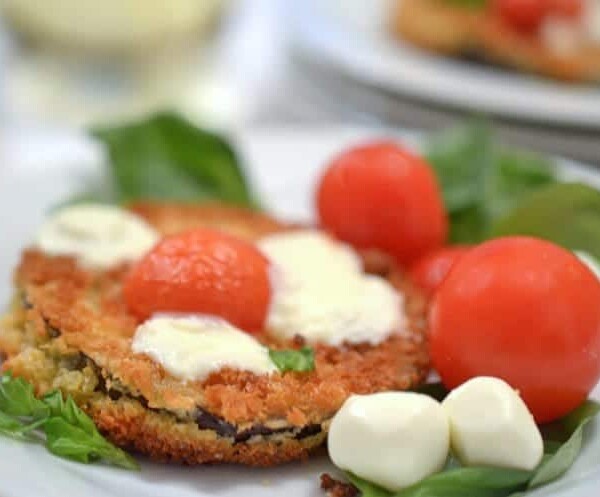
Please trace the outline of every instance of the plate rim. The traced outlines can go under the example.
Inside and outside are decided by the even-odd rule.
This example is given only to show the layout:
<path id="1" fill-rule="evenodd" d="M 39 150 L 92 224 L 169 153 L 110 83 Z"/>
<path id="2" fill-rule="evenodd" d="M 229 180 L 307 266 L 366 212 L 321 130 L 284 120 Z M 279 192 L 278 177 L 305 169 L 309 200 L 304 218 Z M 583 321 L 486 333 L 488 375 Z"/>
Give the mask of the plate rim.
<path id="1" fill-rule="evenodd" d="M 600 85 L 569 86 L 526 74 L 512 73 L 499 68 L 471 67 L 451 59 L 422 51 L 419 47 L 402 46 L 402 42 L 375 40 L 342 25 L 329 15 L 319 15 L 319 0 L 306 0 L 291 4 L 293 47 L 302 55 L 324 63 L 358 82 L 380 90 L 390 92 L 398 97 L 413 98 L 422 102 L 455 110 L 490 113 L 502 117 L 526 122 L 588 130 L 600 130 L 600 105 L 590 106 L 592 100 L 600 101 Z M 458 88 L 449 92 L 447 85 L 427 83 L 428 76 L 447 76 L 455 72 L 454 78 L 467 77 L 466 83 L 473 87 L 486 82 L 494 83 L 497 89 L 493 99 L 483 95 L 490 87 L 480 93 L 473 92 L 463 95 Z M 534 97 L 539 90 L 563 100 L 563 105 L 545 106 L 547 99 Z M 525 91 L 526 95 L 520 99 L 520 105 L 510 105 L 510 95 Z M 398 57 L 403 54 L 410 57 L 410 62 L 418 62 L 413 67 L 405 63 Z M 343 0 L 326 0 L 327 5 L 341 5 Z M 416 72 L 418 77 L 409 75 Z"/>

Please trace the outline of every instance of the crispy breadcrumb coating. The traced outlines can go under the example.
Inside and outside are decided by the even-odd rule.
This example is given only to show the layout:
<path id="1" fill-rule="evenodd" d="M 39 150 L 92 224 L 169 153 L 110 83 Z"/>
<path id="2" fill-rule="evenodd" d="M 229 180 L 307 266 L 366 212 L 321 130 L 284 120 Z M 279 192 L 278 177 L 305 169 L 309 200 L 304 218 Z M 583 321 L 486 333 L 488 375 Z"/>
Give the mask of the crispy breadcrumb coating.
<path id="1" fill-rule="evenodd" d="M 422 381 L 429 368 L 424 331 L 425 301 L 417 291 L 384 259 L 378 258 L 377 271 L 404 293 L 410 327 L 395 334 L 379 345 L 315 346 L 316 370 L 310 373 L 290 372 L 259 376 L 243 371 L 224 369 L 201 381 L 184 382 L 174 377 L 147 356 L 132 353 L 130 345 L 138 323 L 128 312 L 122 297 L 122 281 L 129 268 L 125 265 L 106 271 L 93 271 L 80 267 L 71 257 L 51 257 L 34 250 L 26 250 L 15 275 L 17 294 L 12 310 L 0 324 L 0 352 L 8 358 L 2 367 L 33 381 L 39 394 L 56 387 L 72 395 L 81 407 L 89 413 L 102 431 L 117 444 L 135 449 L 158 459 L 190 463 L 231 462 L 264 466 L 302 458 L 324 441 L 330 419 L 348 396 L 354 393 L 409 389 Z M 140 204 L 131 208 L 165 234 L 201 226 L 221 229 L 251 240 L 290 227 L 260 213 L 219 206 L 181 206 L 170 204 Z M 299 348 L 304 344 L 300 337 L 287 343 L 277 341 L 264 332 L 255 338 L 274 348 Z"/>

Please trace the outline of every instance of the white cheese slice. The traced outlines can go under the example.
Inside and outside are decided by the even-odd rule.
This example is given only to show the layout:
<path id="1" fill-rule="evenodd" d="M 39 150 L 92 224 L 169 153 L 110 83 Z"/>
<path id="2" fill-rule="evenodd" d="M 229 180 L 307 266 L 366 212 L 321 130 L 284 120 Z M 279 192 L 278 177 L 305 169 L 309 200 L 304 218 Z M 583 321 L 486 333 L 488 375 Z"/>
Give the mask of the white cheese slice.
<path id="1" fill-rule="evenodd" d="M 142 219 L 132 213 L 117 207 L 97 204 L 81 204 L 63 208 L 54 213 L 42 226 L 38 232 L 34 242 L 35 247 L 50 255 L 68 255 L 76 257 L 83 266 L 99 269 L 105 269 L 124 262 L 134 261 L 150 250 L 159 238 L 159 234 Z"/>
<path id="2" fill-rule="evenodd" d="M 270 359 L 268 350 L 249 334 L 238 329 L 224 320 L 210 316 L 180 315 L 158 315 L 143 323 L 137 329 L 131 345 L 133 352 L 147 355 L 160 364 L 173 375 L 184 380 L 202 380 L 213 372 L 227 367 L 238 370 L 248 371 L 258 375 L 267 374 L 277 371 L 275 364 Z"/>

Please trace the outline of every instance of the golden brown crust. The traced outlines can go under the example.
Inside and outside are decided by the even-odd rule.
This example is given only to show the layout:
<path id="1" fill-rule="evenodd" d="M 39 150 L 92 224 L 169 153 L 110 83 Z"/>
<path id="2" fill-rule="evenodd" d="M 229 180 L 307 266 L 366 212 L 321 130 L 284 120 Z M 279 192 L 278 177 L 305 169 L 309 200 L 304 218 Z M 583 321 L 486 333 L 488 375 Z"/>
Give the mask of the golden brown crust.
<path id="1" fill-rule="evenodd" d="M 191 420 L 199 408 L 243 430 L 258 423 L 276 424 L 294 427 L 326 423 L 350 394 L 409 388 L 423 381 L 429 366 L 423 327 L 426 301 L 385 259 L 378 259 L 377 269 L 405 294 L 410 327 L 378 345 L 315 346 L 316 371 L 309 373 L 289 373 L 258 376 L 247 372 L 226 369 L 210 375 L 205 381 L 184 383 L 173 377 L 147 356 L 131 353 L 130 343 L 138 323 L 128 312 L 121 296 L 121 283 L 128 269 L 125 265 L 106 272 L 84 270 L 70 257 L 50 257 L 33 250 L 26 250 L 15 276 L 16 286 L 26 299 L 27 310 L 17 305 L 0 333 L 0 351 L 9 357 L 3 367 L 33 380 L 39 392 L 58 386 L 65 389 L 65 380 L 75 384 L 73 395 L 89 411 L 101 428 L 120 444 L 132 446 L 155 457 L 198 463 L 219 460 L 261 465 L 278 463 L 303 456 L 322 441 L 324 434 L 299 440 L 288 436 L 283 442 L 235 443 L 230 439 L 218 439 L 209 444 L 195 432 L 203 432 Z M 204 207 L 144 204 L 133 209 L 164 233 L 205 225 L 229 231 L 251 239 L 289 227 L 261 214 L 218 206 Z M 58 373 L 65 356 L 83 354 L 98 371 L 81 378 L 74 372 Z M 116 384 L 136 407 L 123 410 L 124 399 L 115 402 L 97 388 L 100 383 Z M 302 341 L 279 343 L 262 332 L 256 338 L 273 347 L 300 347 Z M 170 419 L 158 427 L 155 417 L 162 411 L 170 411 Z M 178 433 L 187 426 L 188 443 Z M 88 389 L 87 396 L 79 395 L 81 384 Z M 41 374 L 41 363 L 47 366 L 47 375 Z M 59 332 L 60 336 L 50 337 L 52 330 Z M 132 397 L 144 399 L 144 406 Z"/>
<path id="2" fill-rule="evenodd" d="M 543 42 L 539 37 L 523 35 L 512 29 L 495 16 L 489 14 L 486 10 L 470 9 L 453 5 L 443 0 L 399 0 L 393 16 L 392 30 L 397 36 L 427 50 L 454 56 L 474 53 L 491 62 L 565 81 L 580 82 L 600 82 L 600 45 L 592 43 L 587 44 L 567 53 L 558 52 Z"/>
<path id="3" fill-rule="evenodd" d="M 36 323 L 39 335 L 46 333 L 46 324 L 61 332 L 61 340 L 67 347 L 81 351 L 135 393 L 146 398 L 151 408 L 189 409 L 199 405 L 233 423 L 240 424 L 280 417 L 299 425 L 332 415 L 349 394 L 392 389 L 405 389 L 419 380 L 428 363 L 420 323 L 424 309 L 417 293 L 396 273 L 391 278 L 392 283 L 406 292 L 413 332 L 394 335 L 378 346 L 350 345 L 341 348 L 321 345 L 315 347 L 318 374 L 293 374 L 258 376 L 242 371 L 225 370 L 212 374 L 206 381 L 183 383 L 174 378 L 147 356 L 131 353 L 130 342 L 138 323 L 128 312 L 120 296 L 121 282 L 125 268 L 106 273 L 87 273 L 68 258 L 53 258 L 34 251 L 26 251 L 17 274 L 18 287 L 23 289 L 32 307 L 27 313 L 29 323 Z M 295 343 L 276 343 L 263 332 L 258 339 L 273 346 L 294 347 Z"/>
<path id="4" fill-rule="evenodd" d="M 123 400 L 115 402 L 105 399 L 90 404 L 87 410 L 101 431 L 105 433 L 116 444 L 148 455 L 155 460 L 188 464 L 196 464 L 232 462 L 253 466 L 264 467 L 307 458 L 309 454 L 319 448 L 325 440 L 326 432 L 324 431 L 312 437 L 299 440 L 287 437 L 257 437 L 248 443 L 235 443 L 230 439 L 219 437 L 209 430 L 200 430 L 192 424 L 177 424 L 170 418 L 147 410 L 134 402 Z"/>
<path id="5" fill-rule="evenodd" d="M 208 227 L 222 230 L 241 238 L 253 240 L 284 229 L 289 225 L 258 211 L 224 205 L 216 203 L 212 204 L 188 204 L 145 202 L 138 202 L 129 206 L 130 210 L 144 218 L 164 235 L 180 232 L 198 227 Z"/>

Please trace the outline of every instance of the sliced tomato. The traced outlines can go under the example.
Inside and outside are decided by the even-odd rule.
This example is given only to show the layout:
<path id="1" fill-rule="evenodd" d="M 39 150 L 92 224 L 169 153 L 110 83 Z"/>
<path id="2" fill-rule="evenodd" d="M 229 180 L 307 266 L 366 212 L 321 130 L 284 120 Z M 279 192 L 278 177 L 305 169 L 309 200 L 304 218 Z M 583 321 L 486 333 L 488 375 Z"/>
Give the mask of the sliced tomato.
<path id="1" fill-rule="evenodd" d="M 437 180 L 430 166 L 421 158 L 407 149 L 392 142 L 376 142 L 350 149 L 332 161 L 322 177 L 317 190 L 316 201 L 321 224 L 339 238 L 361 249 L 378 249 L 390 254 L 403 264 L 408 265 L 422 254 L 444 245 L 448 229 L 447 217 Z"/>
<path id="2" fill-rule="evenodd" d="M 440 286 L 433 299 L 430 315 L 430 350 L 433 363 L 447 388 L 454 388 L 475 376 L 495 376 L 503 379 L 517 389 L 538 421 L 547 422 L 563 416 L 583 402 L 600 378 L 600 283 L 594 274 L 572 253 L 546 241 L 524 237 L 509 237 L 490 241 L 472 249 L 457 262 Z"/>
<path id="3" fill-rule="evenodd" d="M 124 284 L 124 295 L 131 312 L 142 320 L 157 312 L 180 312 L 213 315 L 223 318 L 247 332 L 261 330 L 265 322 L 271 293 L 268 271 L 270 262 L 253 244 L 216 231 L 199 229 L 165 238 L 133 267 Z"/>

